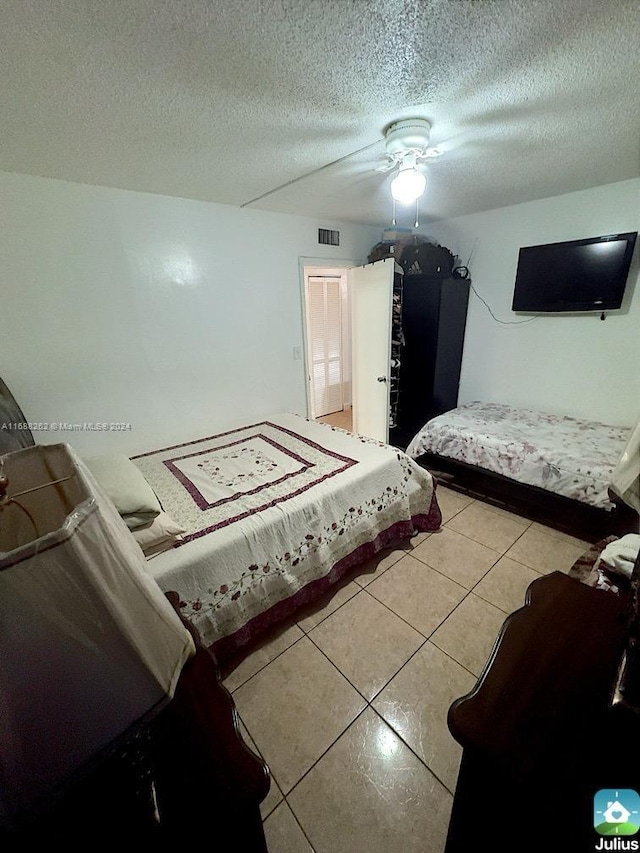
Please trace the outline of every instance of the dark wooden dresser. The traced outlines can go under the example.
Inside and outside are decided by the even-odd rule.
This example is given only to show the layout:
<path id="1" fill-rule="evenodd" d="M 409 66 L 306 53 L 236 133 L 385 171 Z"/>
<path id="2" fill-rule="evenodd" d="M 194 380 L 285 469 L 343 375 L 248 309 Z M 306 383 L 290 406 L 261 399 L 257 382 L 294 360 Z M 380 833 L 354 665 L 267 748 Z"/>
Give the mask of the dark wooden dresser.
<path id="1" fill-rule="evenodd" d="M 591 587 L 557 571 L 534 581 L 528 589 L 526 606 L 507 617 L 493 651 L 473 691 L 450 706 L 448 721 L 451 733 L 464 748 L 445 853 L 467 853 L 487 846 L 493 853 L 586 853 L 603 841 L 594 829 L 594 794 L 601 789 L 640 789 L 640 709 L 636 655 L 637 609 L 635 588 L 619 594 Z"/>

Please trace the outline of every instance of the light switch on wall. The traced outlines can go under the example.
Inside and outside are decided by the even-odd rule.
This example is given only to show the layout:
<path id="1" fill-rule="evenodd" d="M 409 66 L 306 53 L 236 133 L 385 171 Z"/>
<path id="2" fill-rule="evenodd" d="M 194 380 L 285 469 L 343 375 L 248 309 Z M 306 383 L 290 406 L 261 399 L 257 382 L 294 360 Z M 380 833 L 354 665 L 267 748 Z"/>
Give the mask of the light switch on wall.
<path id="1" fill-rule="evenodd" d="M 300 346 L 294 346 L 293 349 L 293 360 L 294 360 L 298 361 L 302 359 L 302 355 L 301 348 Z"/>

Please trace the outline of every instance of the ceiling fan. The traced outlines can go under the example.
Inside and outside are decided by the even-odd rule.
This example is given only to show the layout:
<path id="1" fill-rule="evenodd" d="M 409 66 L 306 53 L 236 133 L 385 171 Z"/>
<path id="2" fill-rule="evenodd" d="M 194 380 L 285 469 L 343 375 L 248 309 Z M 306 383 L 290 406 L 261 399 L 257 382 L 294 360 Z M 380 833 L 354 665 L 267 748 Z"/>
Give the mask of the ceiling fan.
<path id="1" fill-rule="evenodd" d="M 426 177 L 418 167 L 425 161 L 438 157 L 442 153 L 439 148 L 429 146 L 431 126 L 430 122 L 423 118 L 408 118 L 389 123 L 384 130 L 385 160 L 375 171 L 385 173 L 397 168 L 397 173 L 391 182 L 391 192 L 393 199 L 393 224 L 395 224 L 395 208 L 396 202 L 404 205 L 416 202 L 416 228 L 418 224 L 418 201 L 425 191 Z M 335 166 L 380 144 L 379 139 L 355 151 L 350 152 L 305 174 L 298 176 L 243 203 L 240 207 L 245 207 L 324 170 Z"/>
<path id="2" fill-rule="evenodd" d="M 375 169 L 380 172 L 387 172 L 399 166 L 403 163 L 404 158 L 413 154 L 417 163 L 418 162 L 440 156 L 442 152 L 437 147 L 429 147 L 431 124 L 427 119 L 413 118 L 392 122 L 384 130 L 386 162 Z"/>
<path id="3" fill-rule="evenodd" d="M 426 186 L 426 176 L 417 166 L 422 162 L 437 157 L 442 153 L 438 148 L 429 147 L 431 125 L 426 119 L 413 118 L 392 122 L 385 130 L 385 155 L 388 160 L 375 170 L 383 173 L 397 168 L 397 173 L 391 183 L 390 187 L 393 200 L 393 225 L 396 219 L 395 212 L 396 202 L 405 205 L 416 202 L 416 228 L 418 224 L 418 200 L 424 193 Z"/>

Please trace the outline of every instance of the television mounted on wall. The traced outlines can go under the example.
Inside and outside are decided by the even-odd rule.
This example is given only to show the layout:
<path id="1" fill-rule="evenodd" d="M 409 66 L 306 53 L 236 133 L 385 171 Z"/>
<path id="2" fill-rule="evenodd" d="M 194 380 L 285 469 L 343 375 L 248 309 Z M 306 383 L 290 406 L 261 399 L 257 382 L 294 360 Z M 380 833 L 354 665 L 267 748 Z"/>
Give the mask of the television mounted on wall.
<path id="1" fill-rule="evenodd" d="M 543 245 L 520 248 L 512 306 L 513 311 L 526 313 L 603 311 L 621 308 L 635 243 L 637 231 Z"/>

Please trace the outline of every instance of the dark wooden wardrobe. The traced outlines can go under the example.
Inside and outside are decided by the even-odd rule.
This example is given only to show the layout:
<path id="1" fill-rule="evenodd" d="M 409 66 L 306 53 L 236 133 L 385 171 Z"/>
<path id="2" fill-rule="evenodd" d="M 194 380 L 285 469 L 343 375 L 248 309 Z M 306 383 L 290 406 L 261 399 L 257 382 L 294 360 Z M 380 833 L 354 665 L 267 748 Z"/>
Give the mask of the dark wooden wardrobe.
<path id="1" fill-rule="evenodd" d="M 395 425 L 390 431 L 389 443 L 404 450 L 413 437 L 428 420 L 455 407 L 457 402 L 470 284 L 468 279 L 433 277 L 420 274 L 405 274 L 403 278 L 402 315 L 403 343 L 400 356 L 398 405 Z"/>

